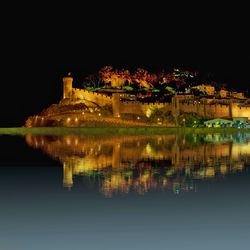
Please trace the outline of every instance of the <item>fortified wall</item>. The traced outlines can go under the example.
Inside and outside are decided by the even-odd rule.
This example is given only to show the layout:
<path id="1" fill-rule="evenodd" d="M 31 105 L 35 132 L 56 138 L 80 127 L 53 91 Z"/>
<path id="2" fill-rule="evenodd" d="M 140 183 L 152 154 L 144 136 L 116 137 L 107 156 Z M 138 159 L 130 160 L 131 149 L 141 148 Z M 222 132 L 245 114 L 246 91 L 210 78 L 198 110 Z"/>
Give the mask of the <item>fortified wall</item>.
<path id="1" fill-rule="evenodd" d="M 165 112 L 171 112 L 176 114 L 185 113 L 193 113 L 198 115 L 201 117 L 209 119 L 216 118 L 223 118 L 242 117 L 246 117 L 250 118 L 250 106 L 244 106 L 238 103 L 222 104 L 193 103 L 191 104 L 185 103 L 179 100 L 174 100 L 174 96 L 171 103 L 142 103 L 134 101 L 125 102 L 117 100 L 118 98 L 115 99 L 115 103 L 113 103 L 113 107 L 114 115 L 118 116 L 125 113 L 131 113 L 141 115 L 146 115 L 148 118 L 153 113 L 155 109 L 160 109 Z"/>
<path id="2" fill-rule="evenodd" d="M 180 112 L 183 113 L 194 113 L 202 117 L 206 118 L 225 117 L 231 117 L 231 113 L 230 109 L 231 109 L 230 105 L 212 104 L 194 104 L 180 103 L 179 106 Z"/>
<path id="3" fill-rule="evenodd" d="M 150 117 L 156 109 L 160 109 L 166 112 L 169 111 L 169 112 L 172 111 L 172 107 L 171 103 L 149 103 L 131 102 L 123 102 L 120 104 L 120 108 L 119 113 L 122 114 L 128 113 L 132 113 L 140 115 L 144 115 L 148 117 Z"/>
<path id="4" fill-rule="evenodd" d="M 197 103 L 187 103 L 183 101 L 186 99 L 192 100 L 195 97 L 191 95 L 177 95 L 173 97 L 171 102 L 167 103 L 162 103 L 158 102 L 152 103 L 143 103 L 136 101 L 125 101 L 121 100 L 119 93 L 113 93 L 111 97 L 108 95 L 85 90 L 80 89 L 72 87 L 73 79 L 70 74 L 63 78 L 63 98 L 68 98 L 74 100 L 86 100 L 97 104 L 100 106 L 111 105 L 113 112 L 114 117 L 120 117 L 121 114 L 129 114 L 144 115 L 150 117 L 156 109 L 160 109 L 165 112 L 171 112 L 178 116 L 181 113 L 194 113 L 202 117 L 210 119 L 211 118 L 221 118 L 244 117 L 248 117 L 250 120 L 250 106 L 244 106 L 238 103 L 233 102 L 226 104 L 218 104 L 214 103 L 212 104 L 195 102 Z"/>
<path id="5" fill-rule="evenodd" d="M 63 80 L 63 86 L 64 84 L 63 91 L 63 98 L 66 98 L 74 100 L 76 99 L 85 100 L 95 103 L 101 106 L 110 105 L 112 104 L 112 97 L 109 96 L 104 94 L 101 94 L 94 92 L 81 89 L 75 88 L 72 87 L 73 82 L 73 78 L 69 72 L 68 76 L 64 77 Z"/>
<path id="6" fill-rule="evenodd" d="M 202 117 L 210 119 L 211 118 L 223 118 L 244 117 L 248 117 L 250 120 L 250 106 L 245 106 L 238 103 L 222 104 L 203 104 L 205 103 L 198 104 L 194 104 L 180 103 L 179 106 L 180 112 L 185 113 L 195 113 Z"/>
<path id="7" fill-rule="evenodd" d="M 72 88 L 72 92 L 71 97 L 72 99 L 76 99 L 87 100 L 96 103 L 101 106 L 110 105 L 112 104 L 112 97 L 111 97 L 107 95 L 102 94 L 90 91 L 80 89 L 76 88 Z"/>

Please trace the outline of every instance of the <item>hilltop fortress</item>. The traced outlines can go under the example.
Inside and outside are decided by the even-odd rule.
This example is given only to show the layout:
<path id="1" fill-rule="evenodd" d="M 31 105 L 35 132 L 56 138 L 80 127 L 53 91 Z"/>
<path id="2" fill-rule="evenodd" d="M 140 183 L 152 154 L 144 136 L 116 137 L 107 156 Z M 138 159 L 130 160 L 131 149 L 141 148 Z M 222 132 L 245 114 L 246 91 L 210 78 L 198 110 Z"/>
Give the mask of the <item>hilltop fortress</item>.
<path id="1" fill-rule="evenodd" d="M 238 93 L 230 97 L 226 97 L 226 91 L 220 91 L 220 98 L 211 96 L 201 98 L 190 93 L 175 93 L 167 101 L 161 102 L 146 102 L 138 101 L 135 96 L 128 92 L 117 89 L 108 89 L 102 92 L 90 91 L 73 87 L 73 77 L 69 74 L 63 78 L 63 97 L 59 104 L 53 104 L 47 109 L 42 111 L 41 114 L 27 118 L 25 127 L 40 126 L 96 126 L 96 124 L 107 125 L 133 126 L 142 125 L 173 126 L 175 122 L 166 122 L 162 114 L 165 116 L 170 115 L 177 120 L 178 116 L 185 114 L 192 114 L 204 119 L 223 118 L 246 117 L 250 120 L 250 100 Z M 157 119 L 156 115 L 153 121 L 151 118 L 155 113 L 159 114 Z M 202 86 L 210 92 L 209 86 Z"/>

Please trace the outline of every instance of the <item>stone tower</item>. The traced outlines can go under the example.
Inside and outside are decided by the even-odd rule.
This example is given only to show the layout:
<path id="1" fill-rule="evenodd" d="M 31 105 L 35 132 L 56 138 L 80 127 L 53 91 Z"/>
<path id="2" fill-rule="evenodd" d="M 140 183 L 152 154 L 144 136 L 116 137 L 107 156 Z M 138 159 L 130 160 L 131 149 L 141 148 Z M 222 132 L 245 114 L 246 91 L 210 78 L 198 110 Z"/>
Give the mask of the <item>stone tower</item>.
<path id="1" fill-rule="evenodd" d="M 63 98 L 70 98 L 71 96 L 72 91 L 72 87 L 73 77 L 72 78 L 71 73 L 68 73 L 68 75 L 64 77 L 63 78 Z"/>

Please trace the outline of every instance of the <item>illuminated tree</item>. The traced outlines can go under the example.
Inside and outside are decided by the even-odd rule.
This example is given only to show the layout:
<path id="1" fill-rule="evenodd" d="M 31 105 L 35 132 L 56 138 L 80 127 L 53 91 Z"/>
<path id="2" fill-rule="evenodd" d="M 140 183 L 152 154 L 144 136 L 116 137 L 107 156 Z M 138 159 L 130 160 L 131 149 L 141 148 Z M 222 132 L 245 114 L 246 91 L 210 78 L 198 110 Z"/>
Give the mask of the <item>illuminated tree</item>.
<path id="1" fill-rule="evenodd" d="M 130 84 L 131 82 L 130 72 L 128 70 L 122 69 L 121 70 L 113 69 L 112 66 L 104 66 L 98 73 L 100 78 L 104 83 L 107 83 L 111 84 L 112 87 L 121 87 L 125 85 L 126 83 Z"/>
<path id="2" fill-rule="evenodd" d="M 123 69 L 122 69 L 118 71 L 118 73 L 121 79 L 122 79 L 126 82 L 124 83 L 130 85 L 132 81 L 131 76 L 129 70 Z"/>
<path id="3" fill-rule="evenodd" d="M 113 67 L 111 66 L 105 66 L 101 68 L 98 73 L 99 79 L 106 84 L 109 83 L 111 83 L 111 77 L 114 73 Z"/>
<path id="4" fill-rule="evenodd" d="M 134 81 L 139 84 L 140 89 L 141 87 L 148 88 L 152 88 L 153 86 L 149 81 L 149 74 L 147 70 L 141 68 L 137 68 L 133 75 L 133 81 Z"/>
<path id="5" fill-rule="evenodd" d="M 166 85 L 172 84 L 176 85 L 173 87 L 180 90 L 186 84 L 189 79 L 192 72 L 175 69 L 171 74 L 165 70 L 160 71 L 162 72 L 156 73 L 151 73 L 146 70 L 142 68 L 138 68 L 132 73 L 126 69 L 115 69 L 111 66 L 103 66 L 98 72 L 98 74 L 89 76 L 85 78 L 86 83 L 94 87 L 102 85 L 106 86 L 108 85 L 114 88 L 123 88 L 127 86 L 136 89 L 140 88 L 144 88 L 153 90 L 157 90 L 163 92 L 166 90 Z"/>

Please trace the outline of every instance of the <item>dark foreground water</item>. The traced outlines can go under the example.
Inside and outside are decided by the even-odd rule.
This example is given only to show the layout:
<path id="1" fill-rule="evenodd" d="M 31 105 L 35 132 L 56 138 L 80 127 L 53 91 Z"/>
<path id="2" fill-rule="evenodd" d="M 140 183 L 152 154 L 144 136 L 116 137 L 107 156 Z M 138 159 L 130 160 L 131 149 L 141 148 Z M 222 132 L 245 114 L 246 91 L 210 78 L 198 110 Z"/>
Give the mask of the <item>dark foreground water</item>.
<path id="1" fill-rule="evenodd" d="M 250 176 L 249 172 L 250 160 L 250 134 L 223 135 L 215 134 L 205 135 L 186 135 L 105 137 L 101 138 L 70 136 L 57 137 L 53 136 L 1 137 L 0 200 L 0 249 L 6 250 L 83 249 L 223 249 L 249 249 L 250 237 Z"/>

